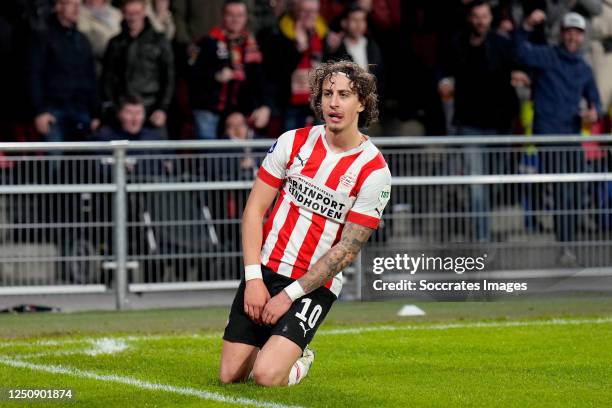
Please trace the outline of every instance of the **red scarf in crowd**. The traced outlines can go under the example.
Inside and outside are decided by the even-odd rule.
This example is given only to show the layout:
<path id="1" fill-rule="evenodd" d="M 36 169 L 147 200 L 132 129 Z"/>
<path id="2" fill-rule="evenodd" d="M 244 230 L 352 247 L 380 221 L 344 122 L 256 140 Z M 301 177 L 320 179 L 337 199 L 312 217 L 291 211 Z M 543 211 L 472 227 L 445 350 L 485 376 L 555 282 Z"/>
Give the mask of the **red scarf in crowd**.
<path id="1" fill-rule="evenodd" d="M 255 38 L 251 33 L 244 31 L 237 39 L 228 39 L 224 30 L 220 27 L 215 27 L 210 31 L 209 36 L 214 39 L 223 44 L 218 46 L 224 47 L 228 50 L 229 56 L 229 60 L 227 66 L 233 70 L 234 74 L 233 80 L 223 84 L 219 97 L 217 107 L 218 111 L 224 111 L 228 105 L 236 106 L 238 102 L 238 97 L 240 88 L 246 79 L 245 66 L 246 64 L 262 62 L 262 56 Z"/>

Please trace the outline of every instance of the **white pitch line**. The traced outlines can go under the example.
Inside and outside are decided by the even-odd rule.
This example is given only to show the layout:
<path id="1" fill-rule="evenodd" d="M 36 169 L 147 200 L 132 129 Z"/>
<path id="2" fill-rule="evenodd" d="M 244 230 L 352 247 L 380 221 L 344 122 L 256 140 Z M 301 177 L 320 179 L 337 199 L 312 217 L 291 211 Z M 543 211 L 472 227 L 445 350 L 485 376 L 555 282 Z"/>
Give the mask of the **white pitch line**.
<path id="1" fill-rule="evenodd" d="M 64 356 L 71 355 L 85 355 L 92 356 L 116 354 L 124 351 L 128 349 L 125 339 L 121 338 L 113 338 L 105 337 L 91 341 L 91 347 L 86 349 L 66 350 L 59 350 L 36 353 L 16 355 L 12 356 L 13 358 L 21 360 L 28 359 L 46 357 Z"/>
<path id="2" fill-rule="evenodd" d="M 268 408 L 294 408 L 287 405 L 265 402 L 243 398 L 238 398 L 227 396 L 221 394 L 189 387 L 181 387 L 145 381 L 130 377 L 100 374 L 95 372 L 63 367 L 61 366 L 37 364 L 6 357 L 0 355 L 0 364 L 56 374 L 61 374 L 84 378 L 130 385 L 139 388 L 173 393 L 188 396 L 193 396 L 204 399 L 220 402 Z M 399 326 L 380 326 L 322 330 L 318 335 L 333 335 L 356 334 L 369 332 L 390 331 L 441 330 L 473 328 L 493 328 L 539 326 L 575 325 L 590 324 L 603 324 L 612 323 L 612 317 L 593 319 L 556 319 L 533 321 L 481 322 Z M 74 340 L 37 342 L 47 345 L 62 345 L 76 343 L 91 342 L 103 349 L 107 348 L 112 352 L 124 351 L 123 345 L 109 344 L 104 342 L 113 341 L 111 337 Z M 220 334 L 196 335 L 162 336 L 130 336 L 114 338 L 119 342 L 128 340 L 133 341 L 175 338 L 218 338 Z M 58 355 L 78 353 L 84 353 L 84 351 L 71 351 L 56 351 Z M 15 341 L 1 344 L 0 346 L 15 345 Z M 39 355 L 21 355 L 22 359 Z M 38 343 L 24 343 L 28 345 L 35 345 Z M 39 353 L 45 355 L 51 353 Z"/>
<path id="3" fill-rule="evenodd" d="M 113 354 L 125 351 L 128 347 L 124 339 L 117 339 L 105 337 L 105 338 L 98 339 L 92 342 L 93 343 L 91 348 L 84 351 L 84 354 L 92 356 L 102 355 Z"/>
<path id="4" fill-rule="evenodd" d="M 498 328 L 515 327 L 538 326 L 572 325 L 593 324 L 603 324 L 612 323 L 612 316 L 607 318 L 589 319 L 557 319 L 534 321 L 518 321 L 496 322 L 455 323 L 426 325 L 394 326 L 354 327 L 356 328 L 334 329 L 324 330 L 317 334 L 330 335 L 355 334 L 368 332 L 387 331 L 405 331 L 428 330 L 442 330 L 472 328 Z"/>
<path id="5" fill-rule="evenodd" d="M 612 323 L 612 316 L 610 317 L 591 319 L 558 319 L 523 321 L 483 322 L 461 323 L 432 324 L 412 325 L 402 325 L 394 326 L 390 325 L 374 326 L 365 326 L 322 330 L 317 332 L 317 336 L 349 334 L 357 334 L 366 332 L 387 331 L 443 330 L 470 328 L 497 328 L 512 327 L 570 325 L 595 324 L 603 324 Z M 143 341 L 190 338 L 199 340 L 216 339 L 221 339 L 222 333 L 201 334 L 185 334 L 141 336 L 119 336 L 113 338 L 128 341 Z M 36 342 L 0 342 L 0 348 L 5 347 L 16 347 L 59 346 L 71 344 L 81 344 L 94 341 L 99 338 L 85 338 L 78 340 L 48 340 Z"/>
<path id="6" fill-rule="evenodd" d="M 36 364 L 9 358 L 4 356 L 0 356 L 0 363 L 9 366 L 17 368 L 23 368 L 55 374 L 60 374 L 101 381 L 118 383 L 155 391 L 162 391 L 187 396 L 191 396 L 213 401 L 234 404 L 267 408 L 299 408 L 301 407 L 261 401 L 245 398 L 228 396 L 217 393 L 189 387 L 182 387 L 150 382 L 141 380 L 135 378 L 115 375 L 101 374 L 92 371 L 88 371 L 54 365 L 50 365 Z"/>
<path id="7" fill-rule="evenodd" d="M 67 356 L 74 355 L 84 355 L 86 350 L 58 350 L 56 351 L 43 352 L 37 353 L 25 354 L 11 355 L 12 358 L 20 360 L 24 360 L 36 358 L 51 357 Z"/>
<path id="8" fill-rule="evenodd" d="M 79 339 L 81 340 L 73 339 L 67 339 L 65 340 L 41 340 L 32 342 L 16 341 L 8 341 L 0 343 L 0 348 L 5 347 L 34 347 L 57 346 L 75 344 L 81 344 L 88 341 L 88 339 Z"/>
<path id="9" fill-rule="evenodd" d="M 0 342 L 0 348 L 13 347 L 48 347 L 83 344 L 90 343 L 98 339 L 98 337 L 86 337 L 78 339 L 44 340 L 32 341 L 10 341 Z M 212 333 L 210 334 L 188 334 L 166 335 L 133 336 L 133 335 L 112 337 L 115 339 L 121 339 L 127 341 L 160 340 L 171 338 L 186 338 L 209 339 L 220 338 L 221 333 Z"/>

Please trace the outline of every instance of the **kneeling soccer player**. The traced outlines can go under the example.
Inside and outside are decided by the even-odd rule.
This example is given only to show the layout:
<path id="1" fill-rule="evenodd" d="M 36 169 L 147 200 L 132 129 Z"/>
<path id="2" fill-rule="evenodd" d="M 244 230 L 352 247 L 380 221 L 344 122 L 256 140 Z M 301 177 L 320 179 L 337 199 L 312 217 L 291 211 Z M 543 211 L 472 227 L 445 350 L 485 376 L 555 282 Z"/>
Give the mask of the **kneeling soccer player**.
<path id="1" fill-rule="evenodd" d="M 245 274 L 234 300 L 225 332 L 220 364 L 220 380 L 224 383 L 243 381 L 251 377 L 261 386 L 297 385 L 306 375 L 315 356 L 307 346 L 339 294 L 342 286 L 342 270 L 350 264 L 378 225 L 384 208 L 390 198 L 391 176 L 384 158 L 368 137 L 358 130 L 377 118 L 376 78 L 352 62 L 343 61 L 325 64 L 315 70 L 311 78 L 311 106 L 325 125 L 289 131 L 280 136 L 270 149 L 260 168 L 243 214 L 242 239 Z M 271 214 L 262 229 L 264 215 L 281 190 Z"/>

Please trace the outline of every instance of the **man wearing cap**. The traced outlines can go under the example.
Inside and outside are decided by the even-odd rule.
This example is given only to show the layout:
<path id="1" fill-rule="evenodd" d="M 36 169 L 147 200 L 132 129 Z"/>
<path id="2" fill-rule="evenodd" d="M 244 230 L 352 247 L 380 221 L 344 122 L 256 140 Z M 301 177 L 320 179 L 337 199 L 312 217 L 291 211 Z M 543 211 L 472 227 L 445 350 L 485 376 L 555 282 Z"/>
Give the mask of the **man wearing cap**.
<path id="1" fill-rule="evenodd" d="M 545 22 L 546 14 L 540 10 L 535 10 L 515 32 L 515 44 L 519 61 L 534 70 L 534 80 L 533 95 L 535 115 L 533 128 L 535 134 L 579 134 L 583 123 L 594 123 L 601 113 L 600 99 L 592 70 L 583 57 L 581 50 L 585 37 L 586 20 L 580 15 L 572 12 L 564 16 L 561 27 L 561 44 L 557 46 L 539 45 L 528 42 L 527 37 L 534 27 Z M 578 218 L 575 213 L 579 206 L 578 200 L 580 192 L 576 183 L 553 183 L 554 219 L 554 228 L 557 241 L 564 242 L 574 241 Z M 582 154 L 574 148 L 568 151 L 567 146 L 554 154 L 540 152 L 540 162 L 544 172 L 551 173 L 582 172 Z M 576 265 L 576 257 L 565 245 L 560 259 L 562 264 Z M 583 97 L 586 102 L 585 108 L 581 109 L 581 101 Z"/>

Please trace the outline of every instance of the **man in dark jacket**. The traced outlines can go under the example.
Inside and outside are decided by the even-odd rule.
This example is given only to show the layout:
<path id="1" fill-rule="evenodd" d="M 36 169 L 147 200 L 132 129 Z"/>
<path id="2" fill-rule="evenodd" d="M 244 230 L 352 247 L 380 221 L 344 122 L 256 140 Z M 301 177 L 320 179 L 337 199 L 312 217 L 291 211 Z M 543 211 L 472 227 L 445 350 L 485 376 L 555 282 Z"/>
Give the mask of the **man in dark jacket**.
<path id="1" fill-rule="evenodd" d="M 250 116 L 255 128 L 262 128 L 266 126 L 270 115 L 270 109 L 263 101 L 263 79 L 262 56 L 255 37 L 246 30 L 247 20 L 247 7 L 243 0 L 230 0 L 223 5 L 223 23 L 221 27 L 214 27 L 207 36 L 199 41 L 193 51 L 190 75 L 190 97 L 193 110 L 197 137 L 201 139 L 217 138 L 219 121 L 222 116 L 236 110 Z"/>
<path id="2" fill-rule="evenodd" d="M 89 43 L 86 37 L 76 29 L 80 0 L 57 0 L 55 4 L 55 13 L 51 16 L 46 30 L 33 33 L 33 35 L 28 57 L 27 72 L 31 102 L 35 111 L 35 127 L 49 141 L 62 141 L 72 139 L 82 139 L 89 134 L 90 129 L 98 126 L 98 99 L 94 57 Z"/>
<path id="3" fill-rule="evenodd" d="M 120 98 L 119 104 L 117 108 L 117 116 L 109 124 L 105 124 L 94 136 L 95 140 L 107 142 L 117 140 L 144 141 L 155 141 L 164 140 L 164 134 L 159 128 L 155 128 L 150 126 L 146 126 L 146 111 L 142 99 L 134 95 L 127 95 Z M 166 165 L 164 161 L 156 156 L 162 156 L 169 152 L 162 150 L 150 150 L 131 150 L 129 155 L 134 156 L 143 155 L 147 157 L 132 161 L 127 162 L 127 169 L 130 175 L 134 176 L 157 175 L 162 174 L 163 170 Z"/>
<path id="4" fill-rule="evenodd" d="M 176 33 L 175 40 L 183 49 L 196 42 L 208 33 L 217 23 L 222 15 L 222 7 L 226 0 L 173 0 L 171 3 L 172 14 L 176 25 Z M 253 0 L 244 0 L 250 13 L 251 29 L 256 32 L 256 30 L 252 23 L 259 24 L 260 22 L 255 20 L 253 14 L 256 2 Z"/>
<path id="5" fill-rule="evenodd" d="M 470 135 L 484 134 L 489 135 L 510 133 L 513 120 L 518 112 L 518 102 L 515 90 L 511 84 L 512 71 L 518 68 L 512 42 L 491 30 L 492 17 L 491 6 L 483 0 L 476 0 L 470 3 L 468 14 L 468 30 L 457 35 L 453 40 L 444 64 L 444 77 L 439 85 L 441 93 L 454 92 L 454 113 L 453 122 L 457 129 L 457 134 Z M 450 78 L 454 78 L 454 89 L 450 89 L 451 83 Z"/>
<path id="6" fill-rule="evenodd" d="M 583 123 L 594 123 L 601 113 L 601 103 L 592 71 L 581 54 L 586 23 L 583 17 L 576 13 L 568 13 L 562 20 L 561 39 L 561 46 L 536 45 L 527 40 L 530 31 L 546 20 L 546 14 L 540 10 L 535 10 L 516 31 L 515 36 L 518 57 L 526 65 L 535 69 L 535 85 L 533 90 L 534 108 L 535 113 L 533 126 L 535 134 L 579 134 Z M 554 227 L 556 239 L 564 244 L 574 240 L 578 222 L 576 212 L 580 207 L 580 186 L 576 183 L 553 183 Z M 543 171 L 549 173 L 567 173 L 583 171 L 583 155 L 580 147 L 568 151 L 567 145 L 554 152 L 541 152 L 539 158 Z M 562 249 L 560 261 L 563 265 L 577 266 L 576 256 L 566 244 Z M 587 101 L 588 108 L 581 110 L 580 104 L 583 98 Z"/>
<path id="7" fill-rule="evenodd" d="M 146 111 L 142 99 L 134 95 L 126 95 L 120 99 L 117 115 L 116 119 L 109 124 L 102 127 L 96 136 L 96 139 L 102 141 L 125 140 L 144 141 L 159 140 L 163 140 L 159 131 L 153 128 L 145 126 L 146 122 Z"/>
<path id="8" fill-rule="evenodd" d="M 146 17 L 146 0 L 125 0 L 122 9 L 124 19 L 121 33 L 111 39 L 108 45 L 104 60 L 102 81 L 106 100 L 113 107 L 118 106 L 120 96 L 128 94 L 136 95 L 142 98 L 150 123 L 157 127 L 165 127 L 166 119 L 166 113 L 172 99 L 174 88 L 174 67 L 173 56 L 170 45 L 164 34 L 155 31 Z"/>
<path id="9" fill-rule="evenodd" d="M 518 112 L 518 99 L 511 82 L 512 71 L 518 67 L 514 57 L 512 42 L 491 30 L 492 17 L 491 6 L 483 0 L 476 0 L 469 4 L 468 15 L 468 31 L 460 34 L 455 38 L 447 57 L 445 77 L 439 84 L 439 89 L 443 98 L 451 96 L 454 81 L 454 115 L 453 122 L 456 127 L 456 134 L 464 136 L 477 135 L 502 135 L 511 133 L 513 120 Z M 488 185 L 471 185 L 471 211 L 481 214 L 474 217 L 472 234 L 477 241 L 489 241 L 491 237 L 487 214 L 490 210 L 490 201 Z M 487 174 L 493 171 L 492 166 L 501 164 L 492 162 L 490 155 L 486 155 L 479 146 L 470 146 L 465 148 L 463 158 L 466 173 L 474 175 Z"/>
<path id="10" fill-rule="evenodd" d="M 370 37 L 366 35 L 368 27 L 366 10 L 356 5 L 350 5 L 344 15 L 341 21 L 342 33 L 342 41 L 336 50 L 327 47 L 325 58 L 326 61 L 351 60 L 355 62 L 365 69 L 371 72 L 377 79 L 377 91 L 380 97 L 382 89 L 383 69 L 382 55 L 378 44 Z"/>
<path id="11" fill-rule="evenodd" d="M 582 55 L 581 48 L 584 41 L 584 33 L 586 22 L 583 17 L 576 13 L 569 13 L 564 19 L 562 27 L 562 44 L 558 46 L 537 45 L 528 41 L 529 33 L 538 25 L 545 21 L 546 16 L 541 10 L 536 10 L 526 19 L 524 24 L 515 31 L 515 39 L 517 54 L 521 62 L 535 70 L 535 86 L 533 90 L 534 108 L 534 134 L 580 134 L 582 117 L 596 120 L 601 110 L 600 99 L 592 71 Z M 585 112 L 580 113 L 580 101 L 584 96 L 589 106 Z"/>

